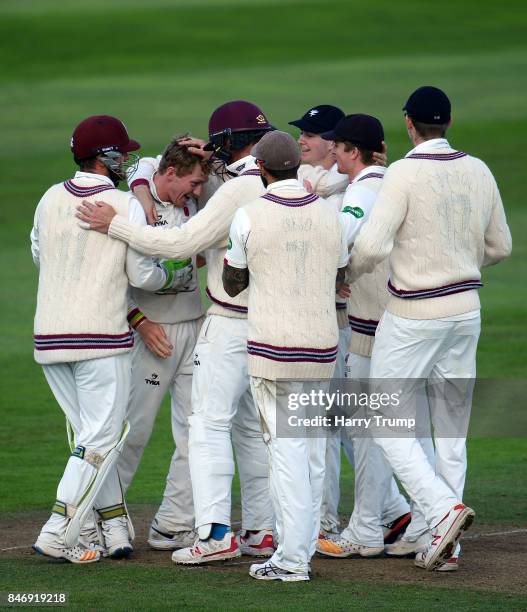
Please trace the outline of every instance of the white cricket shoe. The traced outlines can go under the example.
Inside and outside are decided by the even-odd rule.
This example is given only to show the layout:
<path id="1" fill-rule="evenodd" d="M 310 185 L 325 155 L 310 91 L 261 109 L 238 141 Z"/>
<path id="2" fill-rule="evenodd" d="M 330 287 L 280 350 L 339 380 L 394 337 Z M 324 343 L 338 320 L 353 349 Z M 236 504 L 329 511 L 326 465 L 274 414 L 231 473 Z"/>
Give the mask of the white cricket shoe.
<path id="1" fill-rule="evenodd" d="M 120 559 L 129 557 L 133 550 L 132 544 L 130 543 L 127 517 L 123 515 L 110 519 L 101 522 L 100 525 L 104 541 L 104 545 L 108 552 L 108 556 L 113 559 Z"/>
<path id="2" fill-rule="evenodd" d="M 460 544 L 458 543 L 451 557 L 450 557 L 444 562 L 437 566 L 434 570 L 435 571 L 445 572 L 456 571 L 459 569 L 459 558 L 461 550 Z M 421 568 L 426 569 L 424 560 L 425 554 L 424 552 L 421 552 L 416 555 L 414 563 L 416 566 Z"/>
<path id="3" fill-rule="evenodd" d="M 393 543 L 385 546 L 385 552 L 388 556 L 399 557 L 414 557 L 417 553 L 425 550 L 430 542 L 430 536 L 429 532 L 424 532 L 418 539 L 413 541 L 409 540 L 403 535 L 400 539 Z"/>
<path id="4" fill-rule="evenodd" d="M 179 531 L 174 533 L 170 533 L 159 530 L 157 526 L 151 525 L 149 532 L 147 541 L 150 547 L 156 550 L 175 550 L 192 546 L 195 543 L 198 536 L 196 532 L 192 530 L 184 531 Z"/>
<path id="5" fill-rule="evenodd" d="M 261 530 L 255 533 L 247 531 L 239 533 L 236 537 L 237 544 L 242 554 L 257 557 L 268 557 L 274 554 L 276 547 L 272 530 Z"/>
<path id="6" fill-rule="evenodd" d="M 465 531 L 472 525 L 475 515 L 475 511 L 460 502 L 451 509 L 439 523 L 432 529 L 432 541 L 424 552 L 419 555 L 419 562 L 423 564 L 418 566 L 430 570 L 434 570 L 440 565 L 448 561 L 453 554 L 457 543 L 463 531 Z"/>
<path id="7" fill-rule="evenodd" d="M 79 564 L 85 564 L 99 561 L 101 557 L 99 552 L 93 550 L 89 550 L 83 547 L 77 545 L 69 548 L 58 544 L 53 544 L 47 543 L 37 538 L 37 542 L 32 547 L 35 552 L 42 555 L 57 559 L 63 559 L 72 563 Z"/>
<path id="8" fill-rule="evenodd" d="M 89 550 L 94 550 L 99 553 L 103 557 L 108 557 L 108 552 L 101 542 L 99 533 L 93 521 L 90 521 L 85 524 L 80 533 L 79 540 L 79 545 L 83 546 Z"/>
<path id="9" fill-rule="evenodd" d="M 280 568 L 271 561 L 268 561 L 263 563 L 251 565 L 249 572 L 250 576 L 259 580 L 270 580 L 293 581 L 309 581 L 310 579 L 308 573 L 295 573 Z"/>
<path id="10" fill-rule="evenodd" d="M 334 530 L 326 530 L 322 528 L 320 528 L 318 539 L 337 539 L 341 536 L 336 527 Z"/>
<path id="11" fill-rule="evenodd" d="M 235 536 L 232 532 L 227 532 L 222 540 L 216 540 L 212 538 L 205 540 L 197 540 L 194 546 L 174 551 L 172 555 L 172 562 L 180 564 L 200 564 L 240 557 L 241 555 Z"/>
<path id="12" fill-rule="evenodd" d="M 378 557 L 383 555 L 384 551 L 384 547 L 369 547 L 354 543 L 341 536 L 338 538 L 326 539 L 318 539 L 316 545 L 316 551 L 326 556 L 342 558 L 357 556 L 364 557 Z"/>

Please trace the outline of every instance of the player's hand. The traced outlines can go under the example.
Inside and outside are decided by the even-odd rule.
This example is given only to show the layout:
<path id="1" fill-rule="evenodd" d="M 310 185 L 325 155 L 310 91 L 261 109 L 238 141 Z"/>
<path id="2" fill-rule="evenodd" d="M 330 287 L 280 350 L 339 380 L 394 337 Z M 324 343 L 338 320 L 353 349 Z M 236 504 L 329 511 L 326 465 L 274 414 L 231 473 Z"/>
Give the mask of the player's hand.
<path id="1" fill-rule="evenodd" d="M 158 357 L 165 359 L 171 356 L 173 347 L 173 345 L 169 342 L 164 329 L 160 324 L 145 319 L 136 329 L 145 345 L 152 353 Z"/>
<path id="2" fill-rule="evenodd" d="M 196 257 L 197 267 L 200 268 L 205 266 L 207 262 L 206 263 L 206 258 L 202 255 L 198 254 Z"/>
<path id="3" fill-rule="evenodd" d="M 373 152 L 373 157 L 374 165 L 378 165 L 380 166 L 387 167 L 388 163 L 387 150 L 387 146 L 385 142 L 383 140 L 382 144 L 383 146 L 383 150 L 381 153 L 377 152 Z"/>
<path id="4" fill-rule="evenodd" d="M 213 151 L 205 151 L 204 148 L 207 142 L 201 139 L 196 138 L 188 136 L 178 140 L 178 143 L 187 147 L 189 152 L 196 155 L 208 160 L 212 157 Z"/>
<path id="5" fill-rule="evenodd" d="M 347 283 L 343 283 L 338 292 L 336 293 L 342 298 L 347 298 L 351 296 L 350 285 Z"/>
<path id="6" fill-rule="evenodd" d="M 314 193 L 314 190 L 310 181 L 306 179 L 303 182 L 304 189 L 310 193 Z"/>
<path id="7" fill-rule="evenodd" d="M 113 208 L 113 207 L 102 201 L 98 201 L 93 204 L 83 199 L 82 204 L 77 207 L 77 211 L 76 215 L 81 221 L 79 224 L 83 229 L 94 230 L 107 235 L 110 224 L 117 213 Z"/>
<path id="8" fill-rule="evenodd" d="M 155 202 L 151 194 L 149 186 L 141 184 L 136 186 L 133 191 L 134 194 L 140 203 L 145 213 L 148 225 L 154 225 L 159 219 L 159 217 L 156 208 Z"/>

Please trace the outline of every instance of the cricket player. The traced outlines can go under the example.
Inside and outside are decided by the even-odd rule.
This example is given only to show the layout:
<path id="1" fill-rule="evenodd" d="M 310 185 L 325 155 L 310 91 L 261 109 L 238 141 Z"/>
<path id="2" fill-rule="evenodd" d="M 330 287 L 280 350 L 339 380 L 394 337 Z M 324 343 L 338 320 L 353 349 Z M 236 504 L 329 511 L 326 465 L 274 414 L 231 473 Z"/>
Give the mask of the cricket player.
<path id="1" fill-rule="evenodd" d="M 337 557 L 349 557 L 353 556 L 374 557 L 383 554 L 386 539 L 393 541 L 405 530 L 410 521 L 410 508 L 392 476 L 392 471 L 366 430 L 353 439 L 355 463 L 355 506 L 349 525 L 338 537 L 318 538 L 317 551 L 328 556 Z M 347 241 L 351 246 L 369 217 L 386 171 L 385 167 L 374 165 L 373 153 L 383 151 L 384 131 L 379 120 L 368 115 L 354 114 L 341 119 L 332 130 L 322 134 L 322 138 L 333 142 L 339 172 L 348 174 L 350 182 L 344 196 L 341 215 L 346 226 Z M 350 287 L 349 320 L 352 333 L 346 362 L 347 374 L 354 379 L 369 379 L 370 357 L 377 323 L 385 307 L 387 296 L 386 284 L 388 276 L 387 262 L 382 262 L 371 274 L 365 275 Z"/>
<path id="2" fill-rule="evenodd" d="M 269 561 L 251 566 L 249 575 L 260 580 L 309 581 L 309 566 L 319 528 L 325 457 L 325 437 L 283 437 L 279 430 L 278 413 L 287 409 L 278 405 L 277 396 L 300 392 L 309 388 L 329 388 L 323 382 L 332 377 L 337 353 L 338 332 L 334 304 L 335 282 L 338 270 L 343 274 L 348 258 L 348 251 L 337 214 L 331 205 L 305 190 L 296 179 L 301 154 L 296 142 L 288 133 L 276 131 L 265 135 L 252 151 L 267 187 L 265 194 L 235 213 L 230 235 L 231 245 L 227 252 L 223 277 L 224 288 L 233 297 L 249 287 L 249 329 L 248 333 L 249 369 L 252 391 L 261 420 L 270 460 L 270 489 L 275 509 L 278 548 Z"/>
<path id="3" fill-rule="evenodd" d="M 243 553 L 258 556 L 270 555 L 274 550 L 273 528 L 274 517 L 268 491 L 268 462 L 257 415 L 250 393 L 247 363 L 247 291 L 233 299 L 224 291 L 221 278 L 230 225 L 237 209 L 262 194 L 264 189 L 258 166 L 250 153 L 253 145 L 267 132 L 273 129 L 261 109 L 247 101 L 233 101 L 220 106 L 212 115 L 209 124 L 210 143 L 206 147 L 226 163 L 226 171 L 236 176 L 222 185 L 201 211 L 180 228 L 137 227 L 109 206 L 81 206 L 78 214 L 91 228 L 118 238 L 156 256 L 169 252 L 171 258 L 183 258 L 205 250 L 207 262 L 207 294 L 213 303 L 201 330 L 195 352 L 189 439 L 189 457 L 198 539 L 195 546 L 174 551 L 172 558 L 176 563 L 197 564 L 236 557 Z M 237 540 L 231 530 L 231 488 L 234 466 L 230 435 L 235 416 L 241 420 L 243 434 L 236 443 L 238 464 L 242 486 L 242 533 Z"/>
<path id="4" fill-rule="evenodd" d="M 466 442 L 463 434 L 456 438 L 436 435 L 445 421 L 455 422 L 470 413 L 471 383 L 476 374 L 475 359 L 480 327 L 480 304 L 478 290 L 481 286 L 481 267 L 498 263 L 511 253 L 511 238 L 498 188 L 489 168 L 480 160 L 451 147 L 445 136 L 451 121 L 451 105 L 446 93 L 434 87 L 424 86 L 413 92 L 404 107 L 406 129 L 414 147 L 404 158 L 391 165 L 387 172 L 370 218 L 356 240 L 351 254 L 350 279 L 354 283 L 362 274 L 372 272 L 380 262 L 389 256 L 390 274 L 388 286 L 391 297 L 377 328 L 369 375 L 376 380 L 393 379 L 406 380 L 401 411 L 407 411 L 415 401 L 414 395 L 428 382 L 443 381 L 443 386 L 464 395 L 464 403 L 451 404 L 450 395 L 439 392 L 430 397 L 430 412 L 435 431 L 435 470 L 416 437 L 377 435 L 376 440 L 403 486 L 422 511 L 431 531 L 432 538 L 425 550 L 416 554 L 415 565 L 431 570 L 439 567 L 456 555 L 456 546 L 462 532 L 470 527 L 476 513 L 462 502 L 466 468 Z"/>
<path id="5" fill-rule="evenodd" d="M 194 349 L 202 320 L 203 311 L 197 275 L 196 256 L 174 263 L 174 274 L 189 271 L 172 289 L 154 293 L 132 288 L 128 308 L 128 321 L 136 332 L 136 340 L 132 355 L 132 384 L 127 416 L 131 429 L 118 463 L 123 488 L 126 492 L 135 474 L 154 425 L 162 401 L 168 390 L 171 397 L 172 430 L 176 447 L 171 462 L 162 503 L 151 525 L 148 542 L 154 549 L 169 550 L 189 546 L 195 542 L 193 502 L 188 463 L 188 419 L 191 413 L 191 396 Z M 148 181 L 149 191 L 156 205 L 156 226 L 166 229 L 183 225 L 197 212 L 195 200 L 200 196 L 208 175 L 208 162 L 190 152 L 174 138 L 167 146 Z"/>
<path id="6" fill-rule="evenodd" d="M 67 420 L 70 434 L 71 455 L 59 485 L 51 516 L 42 529 L 34 546 L 38 553 L 80 564 L 98 561 L 101 553 L 78 545 L 81 529 L 94 509 L 102 543 L 111 558 L 127 557 L 132 551 L 133 530 L 129 521 L 115 465 L 129 429 L 125 416 L 130 388 L 130 354 L 134 341 L 125 316 L 128 283 L 146 290 L 156 291 L 169 286 L 168 275 L 164 268 L 115 240 L 82 231 L 72 216 L 82 199 L 93 201 L 103 195 L 126 218 L 139 225 L 146 223 L 143 210 L 134 198 L 115 188 L 124 175 L 124 166 L 130 152 L 139 149 L 139 142 L 130 139 L 123 123 L 115 117 L 102 115 L 87 118 L 76 127 L 72 135 L 71 150 L 79 169 L 73 179 L 51 186 L 37 205 L 31 237 L 33 261 L 39 268 L 39 281 L 35 322 L 35 360 L 41 364 L 48 383 Z"/>

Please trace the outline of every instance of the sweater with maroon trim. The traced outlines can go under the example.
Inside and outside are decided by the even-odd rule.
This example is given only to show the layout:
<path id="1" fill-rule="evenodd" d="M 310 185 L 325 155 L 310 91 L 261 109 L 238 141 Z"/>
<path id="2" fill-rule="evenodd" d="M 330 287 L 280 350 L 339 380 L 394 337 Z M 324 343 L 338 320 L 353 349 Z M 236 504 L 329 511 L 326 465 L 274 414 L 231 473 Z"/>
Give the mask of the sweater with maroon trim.
<path id="1" fill-rule="evenodd" d="M 481 308 L 477 289 L 481 287 L 481 267 L 499 262 L 511 253 L 511 238 L 498 188 L 490 170 L 481 160 L 451 148 L 445 139 L 435 139 L 421 143 L 403 159 L 392 164 L 387 171 L 371 217 L 356 240 L 351 255 L 349 271 L 350 280 L 354 281 L 389 256 L 390 271 L 388 290 L 392 294 L 386 309 L 397 316 L 413 319 L 434 319 L 466 313 Z"/>
<path id="2" fill-rule="evenodd" d="M 330 204 L 302 189 L 295 189 L 285 188 L 272 190 L 243 208 L 250 222 L 250 230 L 245 247 L 249 272 L 248 329 L 248 368 L 251 376 L 274 380 L 282 378 L 309 379 L 324 379 L 332 376 L 338 348 L 338 329 L 335 314 L 335 280 L 338 267 L 342 265 L 342 232 L 336 211 Z M 347 262 L 347 250 L 344 245 L 344 252 Z"/>
<path id="3" fill-rule="evenodd" d="M 108 356 L 130 351 L 133 345 L 133 336 L 126 320 L 128 278 L 125 272 L 127 245 L 103 235 L 81 229 L 75 216 L 76 206 L 84 199 L 93 200 L 103 198 L 123 216 L 128 216 L 130 196 L 97 179 L 76 178 L 53 186 L 46 192 L 39 205 L 39 283 L 34 327 L 35 359 L 40 364 L 80 361 Z"/>

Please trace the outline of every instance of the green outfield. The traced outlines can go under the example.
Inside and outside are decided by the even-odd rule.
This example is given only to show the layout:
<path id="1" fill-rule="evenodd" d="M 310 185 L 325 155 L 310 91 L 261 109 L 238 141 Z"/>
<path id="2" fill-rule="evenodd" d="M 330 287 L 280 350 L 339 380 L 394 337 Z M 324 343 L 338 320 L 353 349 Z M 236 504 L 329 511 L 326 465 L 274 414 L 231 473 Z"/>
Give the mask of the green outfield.
<path id="1" fill-rule="evenodd" d="M 23 525 L 26 517 L 51 506 L 67 455 L 64 421 L 32 354 L 32 326 L 37 280 L 28 245 L 35 204 L 50 185 L 70 177 L 74 170 L 68 146 L 73 126 L 86 115 L 105 113 L 124 119 L 131 135 L 143 143 L 143 154 L 157 154 L 172 135 L 189 131 L 205 137 L 208 118 L 213 108 L 230 99 L 246 98 L 262 106 L 275 126 L 287 130 L 287 123 L 318 103 L 334 103 L 348 112 L 365 112 L 378 116 L 384 124 L 391 162 L 410 149 L 400 110 L 409 93 L 419 85 L 434 84 L 446 90 L 453 103 L 454 124 L 449 135 L 452 145 L 487 161 L 500 187 L 514 241 L 512 259 L 486 272 L 481 292 L 483 327 L 478 356 L 478 376 L 497 379 L 527 378 L 527 337 L 525 319 L 527 299 L 527 216 L 524 181 L 527 164 L 527 8 L 522 0 L 493 3 L 487 0 L 377 2 L 265 0 L 120 0 L 79 3 L 69 0 L 0 0 L 0 162 L 2 169 L 0 231 L 3 308 L 0 359 L 2 373 L 0 451 L 0 525 Z M 357 579 L 353 569 L 328 578 L 318 578 L 307 586 L 263 584 L 250 580 L 245 572 L 191 571 L 137 560 L 85 568 L 52 565 L 14 550 L 0 550 L 0 591 L 69 590 L 71 606 L 81 609 L 154 609 L 168 607 L 187 609 L 347 609 L 351 608 L 442 609 L 451 604 L 461 609 L 526 608 L 527 590 L 476 586 L 468 570 L 464 583 L 430 579 L 414 584 L 410 565 L 408 583 Z M 521 530 L 527 526 L 527 443 L 525 438 L 489 438 L 470 440 L 466 501 L 478 511 L 478 523 Z M 165 405 L 129 498 L 133 504 L 158 504 L 172 450 L 168 409 Z M 344 467 L 341 512 L 348 515 L 352 506 L 352 471 Z M 20 547 L 34 542 L 35 528 L 20 532 Z M 504 550 L 518 545 L 514 537 L 502 541 Z M 524 567 L 511 567 L 509 572 L 524 572 Z"/>

